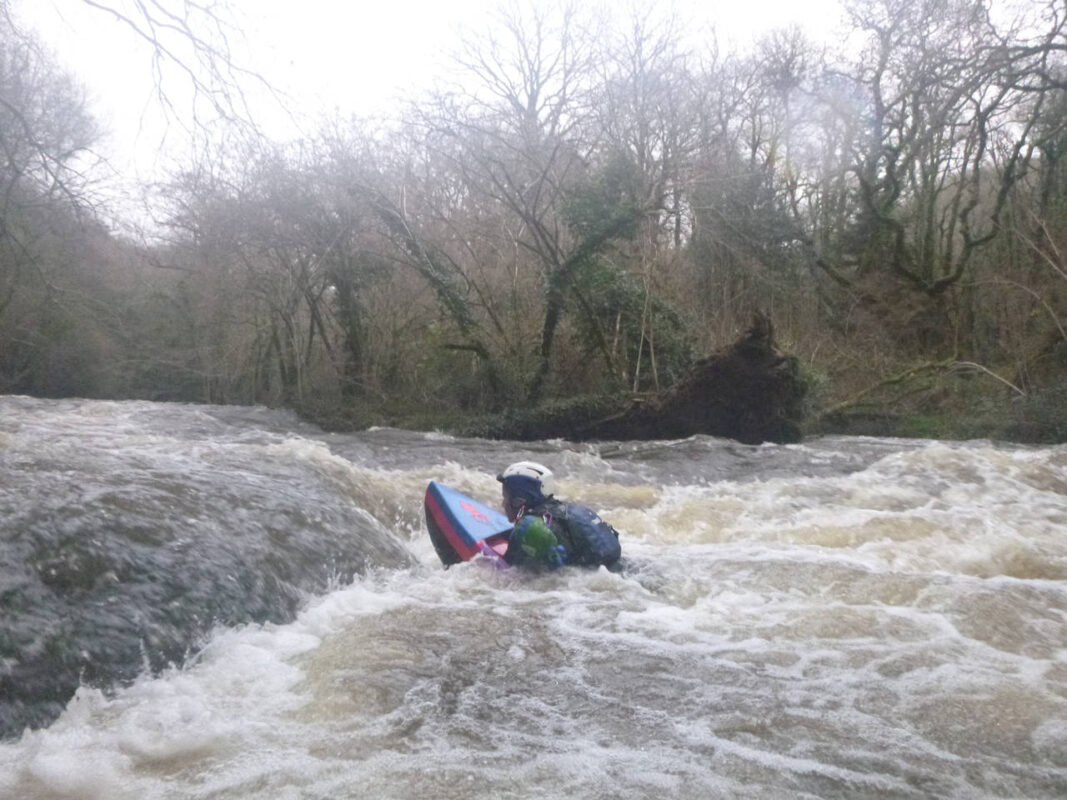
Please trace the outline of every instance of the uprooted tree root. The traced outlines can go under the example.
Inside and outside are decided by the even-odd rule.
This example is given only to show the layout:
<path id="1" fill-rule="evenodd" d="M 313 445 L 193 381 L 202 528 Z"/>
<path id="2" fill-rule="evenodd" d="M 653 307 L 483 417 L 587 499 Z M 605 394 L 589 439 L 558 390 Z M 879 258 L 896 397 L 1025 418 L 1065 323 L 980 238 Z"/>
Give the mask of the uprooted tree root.
<path id="1" fill-rule="evenodd" d="M 731 438 L 745 443 L 788 442 L 800 440 L 807 386 L 800 376 L 796 358 L 777 351 L 771 319 L 761 313 L 756 315 L 750 328 L 738 341 L 721 351 L 699 360 L 682 380 L 661 394 L 628 402 L 598 400 L 565 404 L 552 411 L 543 408 L 505 419 L 475 433 L 492 437 L 524 440 L 559 437 L 574 441 L 679 438 L 700 434 Z"/>

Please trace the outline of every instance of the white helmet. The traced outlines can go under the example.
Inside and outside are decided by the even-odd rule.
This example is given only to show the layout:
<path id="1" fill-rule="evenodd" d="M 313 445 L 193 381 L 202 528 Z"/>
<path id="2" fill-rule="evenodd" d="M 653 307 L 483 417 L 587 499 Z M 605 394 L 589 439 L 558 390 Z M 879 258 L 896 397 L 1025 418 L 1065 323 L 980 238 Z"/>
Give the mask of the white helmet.
<path id="1" fill-rule="evenodd" d="M 554 484 L 553 474 L 549 468 L 539 463 L 530 461 L 522 461 L 511 464 L 501 473 L 497 476 L 497 480 L 504 484 L 513 492 L 533 500 L 537 500 L 536 494 L 547 497 L 553 494 Z"/>

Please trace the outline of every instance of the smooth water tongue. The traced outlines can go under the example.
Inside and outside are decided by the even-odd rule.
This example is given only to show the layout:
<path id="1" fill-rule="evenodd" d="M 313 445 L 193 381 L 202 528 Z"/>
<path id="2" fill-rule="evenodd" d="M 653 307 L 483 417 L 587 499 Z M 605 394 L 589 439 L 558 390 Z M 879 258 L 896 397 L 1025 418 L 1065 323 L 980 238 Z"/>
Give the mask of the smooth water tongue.
<path id="1" fill-rule="evenodd" d="M 128 404 L 58 404 L 0 399 L 1 502 L 31 520 L 66 520 L 68 534 L 117 519 L 130 569 L 158 565 L 157 582 L 211 580 L 225 558 L 254 575 L 306 574 L 332 548 L 402 554 L 307 598 L 294 621 L 218 628 L 194 659 L 109 694 L 84 687 L 54 724 L 0 745 L 0 795 L 23 798 L 482 797 L 1063 797 L 1067 792 L 1067 450 L 839 439 L 788 447 L 746 448 L 717 440 L 591 445 L 486 443 L 391 431 L 327 437 L 274 412 Z M 561 495 L 591 503 L 623 532 L 625 572 L 567 570 L 539 577 L 466 565 L 442 571 L 421 525 L 421 493 L 430 478 L 495 503 L 499 465 L 527 458 L 553 464 Z M 97 536 L 84 561 L 53 561 L 80 597 L 93 597 L 83 577 L 112 540 Z M 60 444 L 86 418 L 100 445 L 63 456 Z M 36 517 L 28 510 L 39 484 L 19 476 L 34 467 L 57 499 Z M 146 521 L 165 513 L 167 496 L 176 504 L 174 518 L 199 521 L 159 533 Z M 109 619 L 103 607 L 87 607 L 85 620 Z M 15 554 L 26 535 L 4 543 Z M 87 464 L 102 474 L 86 485 Z"/>

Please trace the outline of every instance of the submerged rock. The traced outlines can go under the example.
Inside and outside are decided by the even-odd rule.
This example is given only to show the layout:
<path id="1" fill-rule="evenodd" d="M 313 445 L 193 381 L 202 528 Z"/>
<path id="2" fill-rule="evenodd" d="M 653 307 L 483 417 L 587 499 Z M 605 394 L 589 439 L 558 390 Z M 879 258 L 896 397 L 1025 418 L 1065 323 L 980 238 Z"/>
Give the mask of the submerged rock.
<path id="1" fill-rule="evenodd" d="M 185 663 L 216 626 L 288 622 L 308 599 L 375 567 L 403 567 L 414 561 L 401 540 L 352 500 L 356 478 L 327 449 L 215 420 L 210 409 L 80 401 L 54 402 L 7 399 L 0 421 L 0 737 L 18 736 L 26 727 L 46 726 L 61 713 L 80 685 L 109 690 L 145 674 Z M 248 412 L 219 410 L 219 414 L 235 417 Z"/>

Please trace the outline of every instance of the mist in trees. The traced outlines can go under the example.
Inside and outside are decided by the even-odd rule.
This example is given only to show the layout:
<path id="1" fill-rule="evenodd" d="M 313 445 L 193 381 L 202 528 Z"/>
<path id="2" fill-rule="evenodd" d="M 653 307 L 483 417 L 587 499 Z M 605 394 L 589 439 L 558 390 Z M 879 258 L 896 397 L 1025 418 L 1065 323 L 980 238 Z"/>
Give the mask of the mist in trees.
<path id="1" fill-rule="evenodd" d="M 456 45 L 446 81 L 413 98 L 388 123 L 334 119 L 298 143 L 241 134 L 217 141 L 166 181 L 151 238 L 136 245 L 97 222 L 92 152 L 97 129 L 83 95 L 34 40 L 0 17 L 0 391 L 291 405 L 323 415 L 352 408 L 380 420 L 507 410 L 556 399 L 659 391 L 679 380 L 696 357 L 731 341 L 757 309 L 773 317 L 781 344 L 804 362 L 823 408 L 950 400 L 945 377 L 968 378 L 987 403 L 1004 405 L 1062 392 L 1067 370 L 1067 192 L 1064 157 L 1067 140 L 1067 13 L 1059 2 L 992 3 L 973 0 L 849 0 L 845 36 L 832 45 L 810 41 L 796 29 L 773 30 L 738 53 L 693 38 L 684 18 L 647 10 L 619 16 L 581 5 L 510 4 Z M 234 96 L 209 82 L 198 87 L 221 102 Z"/>

